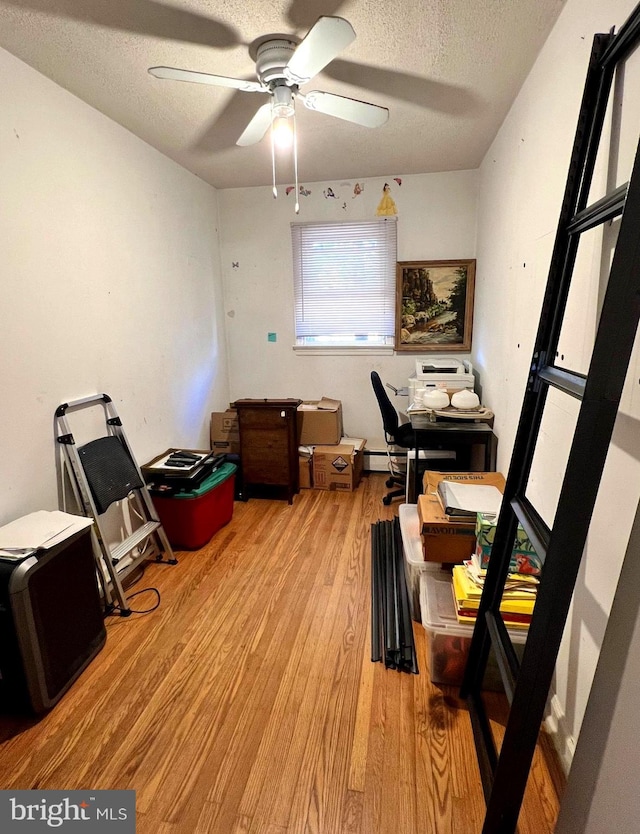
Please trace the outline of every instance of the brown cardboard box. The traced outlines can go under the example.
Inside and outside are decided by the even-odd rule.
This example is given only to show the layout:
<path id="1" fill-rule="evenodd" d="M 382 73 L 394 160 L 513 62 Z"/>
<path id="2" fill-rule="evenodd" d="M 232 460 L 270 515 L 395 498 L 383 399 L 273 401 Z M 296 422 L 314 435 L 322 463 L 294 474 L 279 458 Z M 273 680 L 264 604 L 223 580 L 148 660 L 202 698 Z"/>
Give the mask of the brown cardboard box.
<path id="1" fill-rule="evenodd" d="M 224 412 L 213 412 L 211 415 L 211 448 L 215 451 L 221 453 L 239 454 L 240 451 L 238 418 L 236 409 L 228 409 Z"/>
<path id="2" fill-rule="evenodd" d="M 499 472 L 442 472 L 431 470 L 426 470 L 423 475 L 423 490 L 425 494 L 435 494 L 437 487 L 441 480 L 456 481 L 464 483 L 473 483 L 496 486 L 502 492 L 504 491 L 505 481 L 504 475 Z"/>
<path id="3" fill-rule="evenodd" d="M 357 446 L 345 443 L 331 446 L 315 446 L 313 457 L 313 488 L 336 491 L 352 491 L 356 489 L 360 481 L 362 475 L 365 440 L 360 440 Z"/>
<path id="4" fill-rule="evenodd" d="M 299 455 L 299 487 L 308 489 L 312 487 L 312 457 L 301 455 Z"/>
<path id="5" fill-rule="evenodd" d="M 475 521 L 470 523 L 449 520 L 443 509 L 436 492 L 438 483 L 443 479 L 469 483 L 474 483 L 496 486 L 503 493 L 505 484 L 504 475 L 496 472 L 449 472 L 441 473 L 428 470 L 424 475 L 423 481 L 425 493 L 418 498 L 418 513 L 425 560 L 446 563 L 459 563 L 470 557 L 475 547 L 476 540 L 475 531 Z"/>
<path id="6" fill-rule="evenodd" d="M 307 446 L 339 444 L 342 436 L 342 408 L 341 401 L 324 397 L 318 401 L 304 401 L 298 408 L 298 417 L 300 433 L 299 445 Z"/>

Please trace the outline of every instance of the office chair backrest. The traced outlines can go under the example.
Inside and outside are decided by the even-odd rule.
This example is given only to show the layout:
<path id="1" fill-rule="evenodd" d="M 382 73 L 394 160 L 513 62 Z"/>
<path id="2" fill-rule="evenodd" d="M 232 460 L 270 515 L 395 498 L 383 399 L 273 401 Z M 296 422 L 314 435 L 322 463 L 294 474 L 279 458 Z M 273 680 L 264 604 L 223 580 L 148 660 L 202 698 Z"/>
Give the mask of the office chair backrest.
<path id="1" fill-rule="evenodd" d="M 377 372 L 371 371 L 371 382 L 378 401 L 382 416 L 384 431 L 392 438 L 394 438 L 399 426 L 399 421 L 397 412 L 388 396 Z"/>

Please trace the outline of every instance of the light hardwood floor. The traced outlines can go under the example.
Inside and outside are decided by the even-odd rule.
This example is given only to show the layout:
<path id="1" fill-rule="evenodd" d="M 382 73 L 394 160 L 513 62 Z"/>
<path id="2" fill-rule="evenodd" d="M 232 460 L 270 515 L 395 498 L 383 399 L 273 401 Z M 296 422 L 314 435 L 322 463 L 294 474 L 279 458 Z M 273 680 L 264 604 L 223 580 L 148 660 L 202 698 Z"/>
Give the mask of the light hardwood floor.
<path id="1" fill-rule="evenodd" d="M 107 645 L 57 706 L 39 722 L 0 716 L 0 788 L 135 788 L 138 833 L 148 834 L 480 834 L 484 808 L 468 714 L 455 689 L 433 685 L 429 677 L 424 629 L 414 624 L 420 675 L 401 674 L 370 662 L 370 523 L 398 512 L 382 505 L 384 475 L 367 475 L 353 495 L 303 490 L 290 507 L 285 501 L 255 500 L 235 504 L 233 520 L 201 551 L 178 554 L 178 566 L 150 564 L 134 591 L 153 585 L 161 591 L 161 606 L 151 614 L 107 619 Z M 554 830 L 562 779 L 547 739 L 541 737 L 518 826 L 521 834 L 546 834 Z M 491 707 L 497 734 L 504 717 L 503 698 L 493 693 Z M 152 606 L 153 593 L 137 596 L 133 608 Z"/>

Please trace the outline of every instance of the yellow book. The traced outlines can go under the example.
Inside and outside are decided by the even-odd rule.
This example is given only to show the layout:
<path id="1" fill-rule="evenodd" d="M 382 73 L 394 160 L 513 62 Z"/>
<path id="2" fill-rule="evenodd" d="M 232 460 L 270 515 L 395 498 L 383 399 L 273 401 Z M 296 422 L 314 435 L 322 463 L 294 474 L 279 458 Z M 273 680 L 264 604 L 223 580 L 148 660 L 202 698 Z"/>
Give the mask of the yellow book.
<path id="1" fill-rule="evenodd" d="M 508 574 L 505 586 L 504 597 L 511 599 L 528 599 L 535 596 L 539 582 L 537 578 L 518 574 Z M 476 596 L 481 597 L 485 576 L 477 577 L 470 566 L 470 562 L 466 560 L 461 567 L 460 576 L 460 580 L 467 596 L 471 597 Z"/>
<path id="2" fill-rule="evenodd" d="M 458 608 L 467 610 L 471 609 L 478 610 L 482 590 L 467 576 L 465 566 L 456 564 L 453 568 L 453 586 Z M 534 609 L 535 601 L 534 595 L 517 592 L 505 592 L 499 609 L 503 614 L 514 613 L 531 615 Z M 511 596 L 515 593 L 518 596 Z"/>

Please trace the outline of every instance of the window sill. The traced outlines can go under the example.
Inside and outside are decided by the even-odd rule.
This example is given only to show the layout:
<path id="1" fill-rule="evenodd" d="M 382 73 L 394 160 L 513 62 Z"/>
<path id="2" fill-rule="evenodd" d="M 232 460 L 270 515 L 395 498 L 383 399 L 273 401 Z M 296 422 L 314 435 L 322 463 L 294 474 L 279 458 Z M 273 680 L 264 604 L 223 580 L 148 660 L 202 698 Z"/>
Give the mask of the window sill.
<path id="1" fill-rule="evenodd" d="M 296 354 L 303 355 L 337 356 L 344 355 L 361 356 L 365 355 L 390 356 L 394 354 L 394 348 L 391 346 L 381 346 L 357 347 L 343 346 L 339 347 L 317 346 L 308 346 L 294 345 L 293 350 Z"/>

